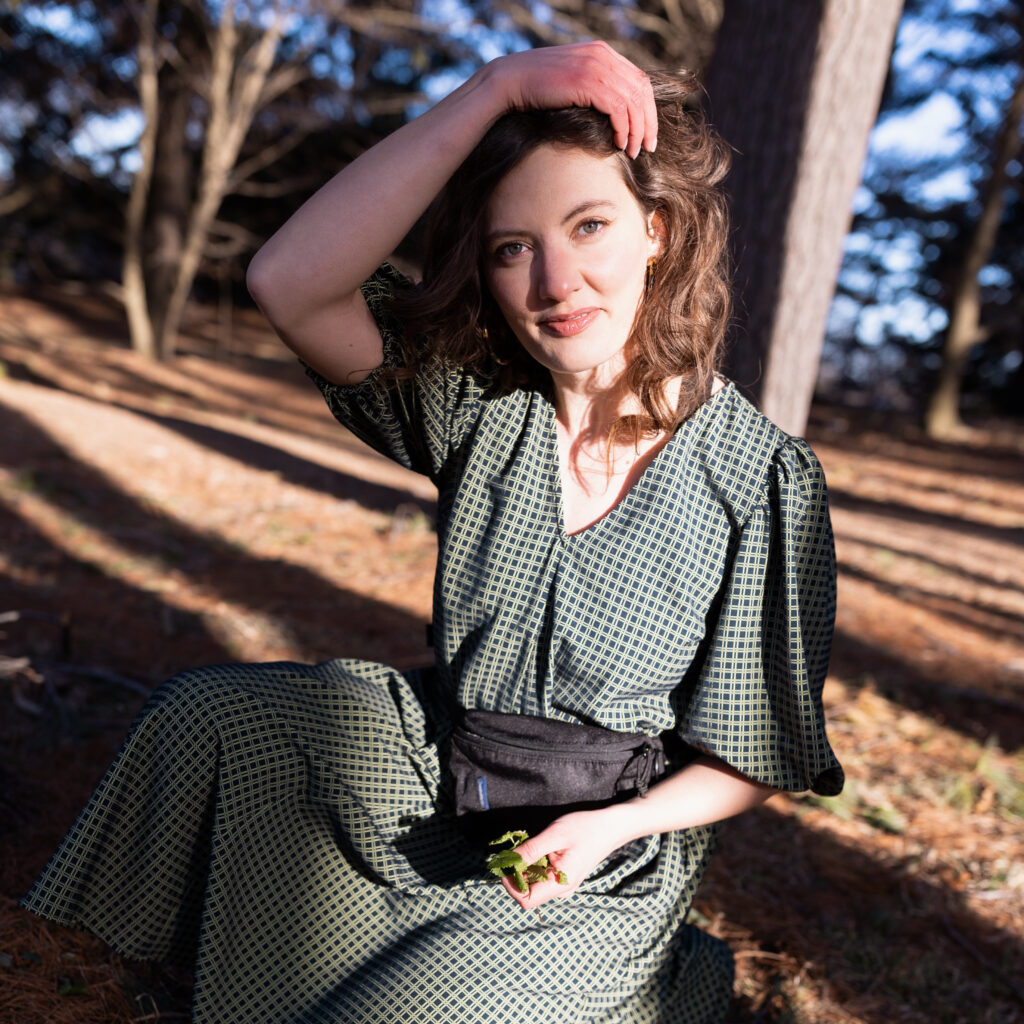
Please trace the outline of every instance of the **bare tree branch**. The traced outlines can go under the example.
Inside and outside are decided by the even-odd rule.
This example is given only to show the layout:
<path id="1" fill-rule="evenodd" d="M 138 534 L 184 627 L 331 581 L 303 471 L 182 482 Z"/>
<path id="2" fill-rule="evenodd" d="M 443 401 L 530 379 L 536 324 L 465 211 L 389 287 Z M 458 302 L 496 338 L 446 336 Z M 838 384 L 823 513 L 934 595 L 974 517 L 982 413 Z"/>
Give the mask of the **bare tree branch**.
<path id="1" fill-rule="evenodd" d="M 381 115 L 399 114 L 403 113 L 409 105 L 426 101 L 428 97 L 422 93 L 411 93 L 394 96 L 380 95 L 382 96 L 364 98 L 360 100 L 360 107 L 372 116 Z"/>
<path id="2" fill-rule="evenodd" d="M 311 77 L 308 67 L 303 63 L 294 63 L 280 68 L 269 75 L 259 98 L 259 103 L 261 107 L 268 104 L 294 86 Z"/>
<path id="3" fill-rule="evenodd" d="M 230 192 L 240 192 L 242 184 L 255 173 L 266 168 L 297 147 L 311 132 L 324 123 L 324 119 L 318 118 L 293 130 L 279 139 L 274 144 L 265 146 L 251 158 L 238 164 L 230 176 L 227 187 Z"/>
<path id="4" fill-rule="evenodd" d="M 314 174 L 295 176 L 272 182 L 261 182 L 245 181 L 230 189 L 232 193 L 249 197 L 276 199 L 302 191 L 310 190 L 314 186 L 322 181 L 321 176 Z"/>
<path id="5" fill-rule="evenodd" d="M 208 235 L 203 248 L 202 257 L 202 264 L 212 264 L 235 258 L 245 252 L 251 252 L 260 245 L 262 239 L 239 224 L 222 220 L 215 219 L 210 226 Z"/>
<path id="6" fill-rule="evenodd" d="M 197 198 L 191 212 L 160 344 L 164 355 L 170 354 L 188 295 L 200 264 L 210 228 L 228 188 L 231 173 L 263 92 L 284 27 L 285 15 L 280 10 L 240 59 L 236 61 L 239 40 L 234 0 L 225 0 L 216 34 L 212 42 L 213 64 L 209 88 L 210 112 L 204 141 Z"/>
<path id="7" fill-rule="evenodd" d="M 375 7 L 371 9 L 359 9 L 346 6 L 339 9 L 336 16 L 339 22 L 366 35 L 379 39 L 388 37 L 386 33 L 382 33 L 381 29 L 400 30 L 426 36 L 435 36 L 443 34 L 447 27 L 442 23 L 428 20 L 418 13 L 382 7 Z"/>
<path id="8" fill-rule="evenodd" d="M 32 186 L 24 185 L 0 197 L 0 217 L 8 215 L 28 204 L 36 195 L 38 190 Z"/>
<path id="9" fill-rule="evenodd" d="M 677 31 L 683 29 L 686 20 L 683 14 L 679 0 L 662 0 L 662 6 L 665 12 L 666 17 L 665 19 L 670 26 Z M 632 13 L 642 13 L 644 12 L 636 11 Z"/>
<path id="10" fill-rule="evenodd" d="M 589 22 L 560 11 L 555 12 L 550 21 L 541 21 L 529 10 L 509 0 L 495 6 L 516 25 L 526 30 L 547 44 L 560 45 L 590 38 L 603 38 L 619 52 L 638 64 L 651 64 L 651 55 L 646 48 L 631 40 L 624 39 L 614 31 L 608 19 L 608 11 L 600 5 L 589 5 L 595 15 L 595 21 Z"/>

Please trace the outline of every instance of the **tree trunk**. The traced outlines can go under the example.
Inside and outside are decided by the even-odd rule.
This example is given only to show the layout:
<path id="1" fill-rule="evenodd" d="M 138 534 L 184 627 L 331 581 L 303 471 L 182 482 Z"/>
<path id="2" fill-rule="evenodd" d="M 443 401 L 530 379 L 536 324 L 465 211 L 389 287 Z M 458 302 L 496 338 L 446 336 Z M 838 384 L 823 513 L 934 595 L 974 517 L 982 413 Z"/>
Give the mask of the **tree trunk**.
<path id="1" fill-rule="evenodd" d="M 979 274 L 991 257 L 1005 206 L 1005 193 L 1009 181 L 1008 166 L 1021 150 L 1021 129 L 1024 116 L 1024 60 L 1022 60 L 1022 74 L 1008 106 L 994 149 L 992 170 L 984 192 L 982 212 L 969 243 L 950 304 L 950 318 L 945 340 L 937 385 L 931 396 L 925 418 L 926 432 L 933 438 L 952 437 L 963 429 L 959 408 L 963 374 L 970 351 L 979 336 L 981 307 Z"/>
<path id="2" fill-rule="evenodd" d="M 788 0 L 784 3 L 759 0 L 728 0 L 706 83 L 712 119 L 721 134 L 737 151 L 727 186 L 732 206 L 736 312 L 726 371 L 775 422 L 794 435 L 804 431 L 815 385 L 827 317 L 851 215 L 851 205 L 886 76 L 902 0 Z"/>
<path id="3" fill-rule="evenodd" d="M 160 116 L 156 131 L 154 166 L 145 234 L 146 243 L 145 264 L 149 316 L 155 339 L 163 338 L 169 305 L 182 257 L 194 175 L 192 161 L 186 141 L 186 129 L 193 93 L 174 64 L 165 64 L 159 76 Z"/>
<path id="4" fill-rule="evenodd" d="M 156 132 L 159 112 L 157 38 L 156 24 L 158 1 L 146 0 L 144 9 L 139 11 L 138 78 L 141 110 L 144 118 L 144 126 L 139 145 L 140 166 L 133 180 L 126 211 L 124 248 L 122 266 L 122 301 L 126 311 L 132 348 L 145 358 L 156 359 L 158 354 L 148 306 L 144 265 L 144 234 L 147 205 L 154 168 Z"/>

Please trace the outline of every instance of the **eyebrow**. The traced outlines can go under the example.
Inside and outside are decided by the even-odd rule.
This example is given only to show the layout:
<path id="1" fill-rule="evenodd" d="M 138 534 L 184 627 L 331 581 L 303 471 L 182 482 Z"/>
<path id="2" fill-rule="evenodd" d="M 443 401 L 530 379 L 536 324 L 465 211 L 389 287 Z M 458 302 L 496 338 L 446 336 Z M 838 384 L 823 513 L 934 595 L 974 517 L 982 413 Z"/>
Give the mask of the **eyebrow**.
<path id="1" fill-rule="evenodd" d="M 616 205 L 612 200 L 600 199 L 586 200 L 576 206 L 563 217 L 561 223 L 564 224 L 573 220 L 582 214 L 601 207 L 611 207 L 615 209 Z M 501 228 L 487 233 L 485 237 L 485 244 L 491 244 L 499 238 L 519 235 L 528 233 L 522 230 Z"/>

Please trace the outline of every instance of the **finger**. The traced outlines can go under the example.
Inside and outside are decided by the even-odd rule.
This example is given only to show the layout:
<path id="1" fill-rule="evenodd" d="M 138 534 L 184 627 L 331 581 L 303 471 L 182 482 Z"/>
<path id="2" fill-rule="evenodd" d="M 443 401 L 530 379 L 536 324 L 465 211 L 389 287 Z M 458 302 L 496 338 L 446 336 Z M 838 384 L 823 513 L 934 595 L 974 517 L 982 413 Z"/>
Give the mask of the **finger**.
<path id="1" fill-rule="evenodd" d="M 628 81 L 623 81 L 608 105 L 608 116 L 613 128 L 615 143 L 634 159 L 652 136 L 656 143 L 657 131 L 657 113 L 653 98 L 653 91 L 646 76 L 631 66 L 631 75 Z"/>
<path id="2" fill-rule="evenodd" d="M 507 876 L 501 878 L 502 885 L 513 899 L 522 906 L 525 906 L 530 894 L 528 893 L 521 893 L 517 887 L 514 880 Z"/>
<path id="3" fill-rule="evenodd" d="M 624 96 L 625 108 L 629 121 L 628 136 L 625 151 L 630 158 L 635 158 L 642 147 L 645 135 L 645 111 L 642 81 L 634 77 L 627 87 L 627 91 Z"/>
<path id="4" fill-rule="evenodd" d="M 533 909 L 553 899 L 564 898 L 575 892 L 577 886 L 572 884 L 564 885 L 558 882 L 552 876 L 546 880 L 535 883 L 530 887 L 530 892 L 520 902 L 524 909 Z"/>
<path id="5" fill-rule="evenodd" d="M 538 838 L 543 838 L 543 832 L 538 837 L 534 837 L 521 844 L 515 848 L 515 852 L 521 856 L 527 865 L 533 864 L 548 851 L 539 848 L 544 844 L 538 844 Z"/>
<path id="6" fill-rule="evenodd" d="M 581 67 L 580 82 L 589 80 L 593 83 L 591 96 L 580 105 L 594 107 L 609 117 L 615 145 L 620 149 L 626 150 L 631 140 L 631 127 L 630 94 L 635 88 L 635 75 L 639 72 L 636 67 L 604 41 L 583 44 L 585 63 Z"/>
<path id="7" fill-rule="evenodd" d="M 615 96 L 609 101 L 604 104 L 604 112 L 609 118 L 613 134 L 614 145 L 619 149 L 628 152 L 628 147 L 631 141 L 631 120 L 628 105 L 621 96 Z"/>
<path id="8" fill-rule="evenodd" d="M 564 853 L 569 838 L 565 833 L 549 827 L 531 838 L 516 848 L 516 851 L 528 865 L 533 865 L 542 858 L 546 856 L 550 859 Z"/>
<path id="9" fill-rule="evenodd" d="M 650 153 L 655 152 L 658 133 L 658 112 L 653 89 L 650 79 L 645 76 L 643 95 L 643 101 L 645 113 L 645 132 L 643 142 L 644 148 Z"/>
<path id="10" fill-rule="evenodd" d="M 653 133 L 655 141 L 657 133 L 657 113 L 653 98 L 653 91 L 648 75 L 626 58 L 609 47 L 605 47 L 604 53 L 613 66 L 615 74 L 615 90 L 618 94 L 609 115 L 614 127 L 621 118 L 627 136 L 623 141 L 616 135 L 616 143 L 634 159 Z"/>

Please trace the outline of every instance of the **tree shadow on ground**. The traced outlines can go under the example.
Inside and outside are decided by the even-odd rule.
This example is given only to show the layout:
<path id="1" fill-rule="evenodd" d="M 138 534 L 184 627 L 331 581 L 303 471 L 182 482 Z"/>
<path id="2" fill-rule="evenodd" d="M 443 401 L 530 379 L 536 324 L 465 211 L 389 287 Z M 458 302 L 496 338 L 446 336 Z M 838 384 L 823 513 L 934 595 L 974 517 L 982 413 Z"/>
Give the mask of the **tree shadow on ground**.
<path id="1" fill-rule="evenodd" d="M 1020 593 L 1016 574 L 1001 556 L 1005 549 L 996 545 L 973 545 L 970 553 L 959 550 L 952 551 L 945 545 L 948 536 L 942 531 L 914 529 L 910 541 L 902 532 L 879 538 L 872 519 L 870 530 L 850 528 L 849 520 L 835 530 L 837 539 L 847 545 L 856 545 L 870 549 L 877 557 L 888 558 L 897 555 L 921 564 L 932 577 L 945 577 L 999 592 L 1007 598 L 1016 599 Z M 856 569 L 876 579 L 880 578 L 878 573 L 872 573 L 858 565 L 852 557 L 841 558 L 841 572 Z M 994 611 L 1003 606 L 990 600 L 987 603 Z M 972 597 L 971 604 L 975 603 L 977 597 Z"/>
<path id="2" fill-rule="evenodd" d="M 27 417 L 0 403 L 0 466 L 10 472 L 5 489 L 12 504 L 0 503 L 0 528 L 9 563 L 0 580 L 0 611 L 31 611 L 45 617 L 5 624 L 0 640 L 7 657 L 28 658 L 29 670 L 11 717 L 2 727 L 10 772 L 20 774 L 16 750 L 90 741 L 98 735 L 113 743 L 145 698 L 117 681 L 121 677 L 140 682 L 143 689 L 184 668 L 238 659 L 222 630 L 212 632 L 209 617 L 166 600 L 163 588 L 134 585 L 73 551 L 89 550 L 89 543 L 64 546 L 50 537 L 72 536 L 84 527 L 115 538 L 129 560 L 134 557 L 155 576 L 174 571 L 211 590 L 210 605 L 222 598 L 279 623 L 311 661 L 345 654 L 409 664 L 429 661 L 421 620 L 399 608 L 341 588 L 305 568 L 276 559 L 257 558 L 231 544 L 154 511 L 116 487 L 103 473 L 78 461 Z M 48 815 L 55 801 L 28 796 L 8 818 L 16 822 Z M 48 519 L 47 533 L 17 510 L 21 493 Z M 59 621 L 66 618 L 70 624 L 71 650 L 61 650 Z M 3 694 L 6 704 L 16 696 L 9 679 Z M 74 789 L 54 777 L 54 786 Z"/>
<path id="3" fill-rule="evenodd" d="M 975 740 L 993 737 L 1005 751 L 1012 752 L 1024 745 L 1024 703 L 979 690 L 969 690 L 934 677 L 909 661 L 901 659 L 838 629 L 833 644 L 832 669 L 849 685 L 855 688 L 870 681 L 882 695 L 910 709 L 921 713 Z"/>
<path id="4" fill-rule="evenodd" d="M 0 501 L 0 535 L 4 536 L 10 568 L 2 577 L 0 611 L 33 610 L 52 618 L 40 625 L 31 619 L 4 627 L 4 639 L 32 658 L 53 660 L 59 655 L 76 662 L 140 678 L 139 663 L 150 665 L 152 672 L 140 675 L 142 680 L 150 683 L 188 665 L 192 656 L 228 661 L 231 653 L 206 626 L 201 616 L 180 608 L 172 608 L 156 593 L 137 587 L 56 545 L 38 527 Z M 67 481 L 75 473 L 74 460 L 21 416 L 0 404 L 0 464 L 13 471 L 13 488 L 35 492 L 56 480 Z M 62 652 L 54 621 L 66 616 L 69 624 L 70 649 Z M 170 552 L 176 558 L 181 550 L 173 545 Z M 44 465 L 45 473 L 35 472 Z"/>
<path id="5" fill-rule="evenodd" d="M 221 429 L 203 425 L 181 418 L 128 410 L 160 426 L 171 430 L 202 446 L 255 468 L 276 473 L 287 482 L 309 488 L 339 499 L 351 500 L 366 508 L 386 513 L 394 513 L 398 508 L 412 506 L 431 517 L 436 513 L 436 503 L 417 496 L 406 490 L 364 480 L 294 455 L 279 448 Z"/>
<path id="6" fill-rule="evenodd" d="M 81 334 L 115 347 L 130 349 L 123 307 L 109 296 L 101 293 L 90 294 L 77 288 L 43 286 L 33 290 L 28 297 L 48 310 L 52 310 L 72 323 Z M 23 338 L 35 340 L 35 336 L 21 318 L 17 318 L 13 325 L 21 328 Z"/>
<path id="7" fill-rule="evenodd" d="M 988 632 L 995 636 L 1009 637 L 1024 643 L 1024 619 L 1006 610 L 995 601 L 973 595 L 969 600 L 963 600 L 933 591 L 911 583 L 892 582 L 859 567 L 841 563 L 841 571 L 844 576 L 861 579 L 882 591 L 916 606 L 943 616 L 954 622 L 968 623 L 977 629 Z M 980 583 L 994 590 L 1000 589 L 998 583 L 957 570 L 956 577 Z M 919 559 L 929 564 L 942 564 L 933 560 Z"/>
<path id="8" fill-rule="evenodd" d="M 193 411 L 201 416 L 221 415 L 285 430 L 299 438 L 326 440 L 339 447 L 362 451 L 361 443 L 334 424 L 298 361 L 275 340 L 266 342 L 279 350 L 280 358 L 267 358 L 247 352 L 230 358 L 203 353 L 183 355 L 170 362 L 159 363 L 143 360 L 122 346 L 101 343 L 87 335 L 60 336 L 58 341 L 46 338 L 28 316 L 15 310 L 0 321 L 0 350 L 7 378 L 121 405 L 139 413 L 170 406 L 177 412 Z"/>
<path id="9" fill-rule="evenodd" d="M 73 458 L 52 438 L 21 414 L 0 404 L 0 435 L 19 438 L 18 443 L 0 447 L 0 465 L 8 468 L 51 507 L 73 518 L 74 522 L 111 536 L 130 554 L 146 561 L 154 574 L 176 573 L 200 585 L 212 596 L 272 618 L 292 638 L 295 647 L 313 661 L 347 654 L 376 660 L 417 654 L 419 662 L 429 660 L 423 641 L 423 622 L 406 612 L 372 598 L 345 590 L 306 568 L 283 560 L 256 557 L 212 533 L 206 533 L 158 512 L 117 488 L 102 472 Z"/>
<path id="10" fill-rule="evenodd" d="M 800 820 L 801 806 L 794 814 L 775 811 L 771 804 L 725 823 L 722 839 L 696 903 L 711 919 L 721 913 L 735 933 L 764 953 L 759 988 L 770 996 L 755 1003 L 742 995 L 734 1005 L 731 1022 L 805 1020 L 800 1012 L 799 974 L 807 971 L 835 993 L 837 1003 L 869 1024 L 889 1024 L 898 1019 L 937 1021 L 1010 1021 L 1024 1008 L 1024 992 L 1013 982 L 1024 954 L 1020 939 L 974 913 L 957 891 L 921 876 L 914 858 L 881 858 L 838 836 Z M 928 992 L 928 1003 L 921 1006 L 922 992 Z M 990 1016 L 977 1015 L 982 1006 Z"/>
<path id="11" fill-rule="evenodd" d="M 414 507 L 431 518 L 436 512 L 436 501 L 420 493 L 367 480 L 292 453 L 229 428 L 201 423 L 183 416 L 151 411 L 150 407 L 170 397 L 187 406 L 197 407 L 199 415 L 207 415 L 208 401 L 182 384 L 176 386 L 165 376 L 157 382 L 127 366 L 105 366 L 100 376 L 122 399 L 130 393 L 133 405 L 109 396 L 102 404 L 120 409 L 172 431 L 204 447 L 255 468 L 278 473 L 282 479 L 340 499 L 352 500 L 369 509 L 391 514 L 399 507 Z M 250 417 L 253 396 L 237 390 L 233 403 L 211 410 L 240 423 L 246 416 L 266 427 L 323 444 L 329 439 L 335 449 L 349 451 L 363 458 L 376 458 L 363 443 L 332 421 L 312 423 L 302 407 L 286 410 L 257 407 Z M 23 362 L 7 361 L 7 378 L 93 399 L 96 395 L 66 379 L 54 380 Z M 222 395 L 231 389 L 218 382 L 217 391 Z M 389 472 L 398 471 L 387 462 Z"/>
<path id="12" fill-rule="evenodd" d="M 840 409 L 816 404 L 812 409 L 807 438 L 813 443 L 861 457 L 876 452 L 891 460 L 920 468 L 1001 479 L 1019 485 L 1024 464 L 1024 450 L 1016 433 L 1011 439 L 1009 429 L 1005 438 L 990 431 L 980 434 L 977 441 L 939 441 L 928 438 L 918 426 L 908 422 L 906 417 L 861 410 Z"/>
<path id="13" fill-rule="evenodd" d="M 856 496 L 837 488 L 831 488 L 829 496 L 830 508 L 849 512 L 880 515 L 916 525 L 936 527 L 958 532 L 969 531 L 970 535 L 997 542 L 1017 546 L 1024 544 L 1024 528 L 1013 526 L 998 526 L 967 519 L 963 516 L 930 511 L 926 509 L 913 508 L 900 501 L 882 501 Z"/>
<path id="14" fill-rule="evenodd" d="M 27 616 L 0 626 L 0 655 L 26 663 L 24 668 L 2 678 L 0 746 L 4 751 L 0 797 L 0 842 L 4 846 L 3 891 L 21 890 L 40 867 L 89 794 L 132 717 L 144 703 L 147 686 L 153 681 L 135 670 L 153 644 L 139 639 L 146 634 L 159 638 L 161 651 L 149 661 L 153 672 L 170 675 L 193 660 L 224 661 L 231 656 L 198 615 L 177 610 L 172 635 L 168 635 L 160 597 L 133 586 L 54 546 L 37 528 L 0 502 L 0 534 L 8 545 L 8 571 L 0 575 L 0 612 L 29 612 Z M 61 621 L 67 623 L 69 637 L 62 637 Z"/>

